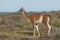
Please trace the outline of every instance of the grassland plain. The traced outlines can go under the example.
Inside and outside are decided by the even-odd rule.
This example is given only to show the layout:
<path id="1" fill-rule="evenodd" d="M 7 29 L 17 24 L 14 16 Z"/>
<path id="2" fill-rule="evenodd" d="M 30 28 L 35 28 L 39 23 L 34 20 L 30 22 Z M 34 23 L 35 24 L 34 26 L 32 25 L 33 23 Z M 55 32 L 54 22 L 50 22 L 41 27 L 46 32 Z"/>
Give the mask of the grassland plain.
<path id="1" fill-rule="evenodd" d="M 9 13 L 6 14 L 2 13 L 4 14 L 0 14 L 0 40 L 60 40 L 60 11 L 53 11 L 49 12 L 44 12 L 47 13 L 50 15 L 51 15 L 52 19 L 51 17 L 50 23 L 52 27 L 51 33 L 51 37 L 48 37 L 47 34 L 47 27 L 43 24 L 39 24 L 39 28 L 41 35 L 40 37 L 35 37 L 36 38 L 31 37 L 33 36 L 33 29 L 32 24 L 28 22 L 24 19 L 23 15 L 18 13 L 18 12 L 11 13 L 7 14 Z M 29 13 L 28 15 L 32 14 L 33 13 Z M 36 36 L 37 36 L 37 32 L 36 31 Z M 43 11 L 42 13 L 44 13 Z"/>

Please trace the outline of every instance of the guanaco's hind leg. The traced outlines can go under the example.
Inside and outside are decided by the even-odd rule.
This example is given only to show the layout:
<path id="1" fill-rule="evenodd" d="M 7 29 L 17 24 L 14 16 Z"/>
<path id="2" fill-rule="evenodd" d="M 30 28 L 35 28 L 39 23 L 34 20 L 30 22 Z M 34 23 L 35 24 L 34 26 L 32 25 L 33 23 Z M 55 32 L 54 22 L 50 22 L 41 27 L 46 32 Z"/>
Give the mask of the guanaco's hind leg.
<path id="1" fill-rule="evenodd" d="M 49 16 L 47 20 L 48 31 L 48 35 L 50 35 L 51 27 L 49 24 Z"/>
<path id="2" fill-rule="evenodd" d="M 50 37 L 51 27 L 49 23 L 49 17 L 45 17 L 44 19 L 44 23 L 48 28 L 48 34 Z"/>

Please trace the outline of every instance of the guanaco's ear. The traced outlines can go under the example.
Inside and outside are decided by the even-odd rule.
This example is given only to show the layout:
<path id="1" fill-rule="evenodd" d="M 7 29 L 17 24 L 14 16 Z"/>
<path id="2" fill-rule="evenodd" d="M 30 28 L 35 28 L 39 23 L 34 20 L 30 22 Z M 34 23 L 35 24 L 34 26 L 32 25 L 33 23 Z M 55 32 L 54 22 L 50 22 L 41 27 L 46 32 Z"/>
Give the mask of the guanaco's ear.
<path id="1" fill-rule="evenodd" d="M 19 12 L 25 11 L 23 7 L 21 7 L 21 9 L 17 12 L 21 13 Z"/>
<path id="2" fill-rule="evenodd" d="M 21 7 L 21 10 L 24 11 L 24 9 L 25 8 Z"/>
<path id="3" fill-rule="evenodd" d="M 20 8 L 23 9 L 23 7 Z"/>

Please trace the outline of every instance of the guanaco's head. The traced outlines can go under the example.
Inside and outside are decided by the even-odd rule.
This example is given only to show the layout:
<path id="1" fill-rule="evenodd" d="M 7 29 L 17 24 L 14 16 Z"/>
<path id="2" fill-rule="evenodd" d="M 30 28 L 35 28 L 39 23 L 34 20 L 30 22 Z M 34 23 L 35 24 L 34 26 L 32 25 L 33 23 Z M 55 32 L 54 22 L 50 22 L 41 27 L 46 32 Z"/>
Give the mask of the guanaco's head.
<path id="1" fill-rule="evenodd" d="M 23 7 L 17 12 L 20 13 L 24 13 L 25 11 Z"/>

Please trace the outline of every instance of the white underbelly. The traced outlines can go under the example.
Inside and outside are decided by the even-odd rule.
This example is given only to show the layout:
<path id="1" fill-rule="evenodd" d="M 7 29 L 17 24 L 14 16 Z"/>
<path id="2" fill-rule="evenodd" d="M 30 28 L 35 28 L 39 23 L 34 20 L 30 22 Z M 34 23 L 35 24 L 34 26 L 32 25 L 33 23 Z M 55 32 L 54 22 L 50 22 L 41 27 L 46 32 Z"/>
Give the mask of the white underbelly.
<path id="1" fill-rule="evenodd" d="M 36 23 L 42 23 L 43 17 L 42 15 L 39 19 L 39 20 L 36 21 Z"/>

